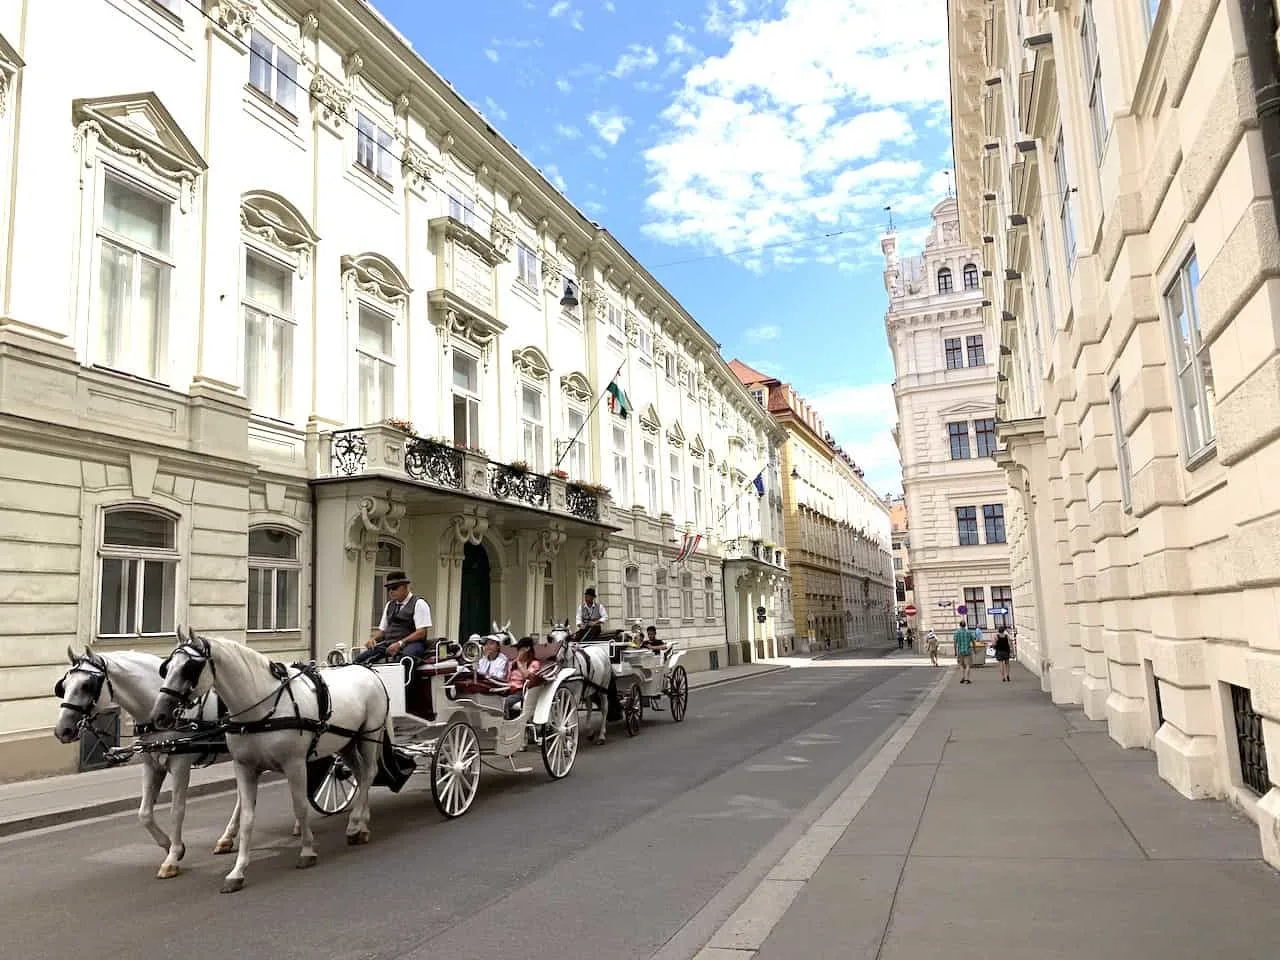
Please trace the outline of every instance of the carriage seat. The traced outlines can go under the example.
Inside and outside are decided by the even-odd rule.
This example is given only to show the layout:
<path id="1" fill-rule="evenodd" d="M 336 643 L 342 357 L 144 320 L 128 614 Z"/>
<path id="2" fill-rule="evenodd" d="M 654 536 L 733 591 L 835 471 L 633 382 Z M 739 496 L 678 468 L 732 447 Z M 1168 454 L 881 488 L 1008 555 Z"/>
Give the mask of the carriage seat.
<path id="1" fill-rule="evenodd" d="M 495 687 L 486 680 L 479 679 L 473 672 L 468 671 L 466 675 L 459 676 L 449 684 L 456 696 L 474 696 L 478 695 L 505 696 L 515 692 L 505 687 Z M 542 663 L 542 667 L 537 675 L 530 679 L 526 688 L 531 689 L 544 685 L 552 680 L 559 671 L 559 664 L 543 661 L 541 657 L 537 657 Z M 535 654 L 539 652 L 535 648 Z"/>

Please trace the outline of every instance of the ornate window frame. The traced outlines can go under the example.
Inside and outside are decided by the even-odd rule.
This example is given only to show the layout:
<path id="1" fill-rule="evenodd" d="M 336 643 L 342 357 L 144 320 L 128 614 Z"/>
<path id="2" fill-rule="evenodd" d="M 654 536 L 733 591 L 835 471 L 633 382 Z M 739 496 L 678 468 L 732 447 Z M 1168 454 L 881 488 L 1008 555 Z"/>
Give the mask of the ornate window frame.
<path id="1" fill-rule="evenodd" d="M 348 339 L 347 409 L 349 422 L 355 424 L 359 419 L 359 366 L 357 358 L 359 338 L 359 318 L 361 306 L 365 306 L 390 317 L 392 324 L 392 361 L 395 367 L 393 391 L 394 412 L 383 416 L 393 416 L 405 409 L 408 393 L 406 376 L 407 334 L 411 289 L 401 271 L 385 256 L 371 251 L 356 255 L 343 255 L 340 259 L 340 273 Z"/>
<path id="2" fill-rule="evenodd" d="M 531 460 L 524 456 L 531 468 L 542 472 L 547 458 L 547 442 L 552 433 L 550 412 L 552 407 L 550 384 L 550 362 L 542 351 L 533 344 L 513 351 L 514 387 L 515 408 L 520 425 L 520 450 L 524 454 L 524 435 L 523 392 L 525 388 L 532 388 L 540 394 L 542 403 L 540 425 L 543 432 L 543 438 L 536 458 Z"/>

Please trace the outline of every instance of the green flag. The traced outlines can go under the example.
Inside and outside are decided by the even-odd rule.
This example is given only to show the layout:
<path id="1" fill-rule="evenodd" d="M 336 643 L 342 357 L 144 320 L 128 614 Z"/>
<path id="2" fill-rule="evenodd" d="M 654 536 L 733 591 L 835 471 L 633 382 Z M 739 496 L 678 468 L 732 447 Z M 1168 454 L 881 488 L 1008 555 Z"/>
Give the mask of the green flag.
<path id="1" fill-rule="evenodd" d="M 614 380 L 608 385 L 607 392 L 611 398 L 616 412 L 624 419 L 628 417 L 632 409 L 630 401 L 622 387 Z"/>

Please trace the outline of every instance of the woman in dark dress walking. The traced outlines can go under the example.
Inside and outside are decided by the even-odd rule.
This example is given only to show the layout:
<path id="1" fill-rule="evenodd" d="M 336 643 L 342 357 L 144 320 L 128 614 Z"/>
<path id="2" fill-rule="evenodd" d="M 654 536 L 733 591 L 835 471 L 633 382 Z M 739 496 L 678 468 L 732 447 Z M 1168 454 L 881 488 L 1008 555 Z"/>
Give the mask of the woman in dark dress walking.
<path id="1" fill-rule="evenodd" d="M 1010 681 L 1010 669 L 1011 647 L 1009 628 L 1005 625 L 1001 625 L 997 631 L 994 647 L 995 657 L 999 664 L 1002 683 Z"/>

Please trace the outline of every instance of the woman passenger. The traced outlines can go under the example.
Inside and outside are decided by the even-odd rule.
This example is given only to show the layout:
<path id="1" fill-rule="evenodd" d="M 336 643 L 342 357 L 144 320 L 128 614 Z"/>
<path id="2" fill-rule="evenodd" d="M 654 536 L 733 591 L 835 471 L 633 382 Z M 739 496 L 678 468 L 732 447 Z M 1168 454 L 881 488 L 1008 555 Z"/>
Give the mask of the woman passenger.
<path id="1" fill-rule="evenodd" d="M 523 705 L 525 684 L 536 675 L 541 668 L 541 663 L 534 657 L 534 641 L 530 636 L 517 641 L 515 657 L 508 670 L 507 675 L 509 694 L 504 701 L 505 714 L 508 719 L 512 719 L 519 715 Z"/>

